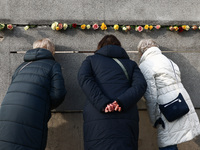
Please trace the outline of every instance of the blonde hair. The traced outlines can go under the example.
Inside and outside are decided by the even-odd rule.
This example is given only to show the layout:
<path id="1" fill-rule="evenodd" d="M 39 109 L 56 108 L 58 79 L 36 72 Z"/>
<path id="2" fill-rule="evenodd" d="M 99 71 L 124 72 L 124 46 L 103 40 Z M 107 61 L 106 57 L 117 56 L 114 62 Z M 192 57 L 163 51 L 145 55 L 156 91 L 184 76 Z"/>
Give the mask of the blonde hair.
<path id="1" fill-rule="evenodd" d="M 55 52 L 55 46 L 54 45 L 49 38 L 45 38 L 38 40 L 33 43 L 33 49 L 38 48 L 43 48 L 49 50 L 54 56 Z"/>
<path id="2" fill-rule="evenodd" d="M 148 48 L 155 47 L 159 47 L 159 46 L 154 40 L 150 39 L 144 39 L 140 41 L 137 47 L 140 54 L 142 55 Z"/>

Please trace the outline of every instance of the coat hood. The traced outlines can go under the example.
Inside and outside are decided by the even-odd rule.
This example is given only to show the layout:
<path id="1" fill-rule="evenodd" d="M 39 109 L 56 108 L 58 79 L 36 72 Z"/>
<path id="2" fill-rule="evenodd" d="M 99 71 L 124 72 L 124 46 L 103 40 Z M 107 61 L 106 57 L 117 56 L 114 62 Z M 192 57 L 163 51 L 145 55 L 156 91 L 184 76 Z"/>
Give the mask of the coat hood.
<path id="1" fill-rule="evenodd" d="M 54 61 L 54 58 L 52 54 L 49 50 L 40 48 L 35 48 L 37 49 L 32 49 L 27 51 L 24 57 L 24 61 L 27 61 L 25 62 L 29 61 L 33 61 L 43 59 L 53 59 Z"/>
<path id="2" fill-rule="evenodd" d="M 147 49 L 142 56 L 140 60 L 140 64 L 144 61 L 149 57 L 160 54 L 162 53 L 160 49 L 157 47 L 152 47 L 148 49 Z"/>
<path id="3" fill-rule="evenodd" d="M 99 54 L 107 57 L 116 58 L 122 58 L 129 59 L 129 57 L 126 52 L 122 47 L 114 45 L 108 45 L 101 48 L 102 49 L 97 50 L 96 54 Z"/>

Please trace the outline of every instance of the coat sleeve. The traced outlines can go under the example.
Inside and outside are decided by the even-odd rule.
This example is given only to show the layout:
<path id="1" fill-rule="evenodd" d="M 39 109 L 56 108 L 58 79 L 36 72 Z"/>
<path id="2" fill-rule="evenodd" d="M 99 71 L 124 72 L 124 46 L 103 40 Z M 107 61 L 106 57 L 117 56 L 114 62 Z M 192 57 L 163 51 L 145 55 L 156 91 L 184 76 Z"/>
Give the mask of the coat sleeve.
<path id="1" fill-rule="evenodd" d="M 64 81 L 62 73 L 60 64 L 59 63 L 55 63 L 52 68 L 51 81 L 50 95 L 51 103 L 51 109 L 53 109 L 59 106 L 63 101 L 65 97 L 66 93 L 67 92 L 65 88 Z"/>
<path id="2" fill-rule="evenodd" d="M 125 111 L 132 107 L 133 105 L 137 105 L 136 104 L 141 98 L 144 94 L 146 90 L 147 85 L 144 77 L 137 65 L 136 63 L 135 63 L 131 81 L 132 81 L 131 86 L 131 87 L 127 89 L 124 93 L 117 98 L 119 103 L 121 106 L 123 111 Z"/>
<path id="3" fill-rule="evenodd" d="M 152 70 L 149 70 L 148 67 L 146 67 L 144 68 L 140 67 L 143 74 L 147 82 L 147 89 L 144 96 L 146 101 L 147 108 L 149 115 L 151 123 L 154 125 L 155 121 L 160 117 L 155 115 L 157 114 L 161 114 L 159 113 L 155 112 L 160 109 L 157 109 L 158 105 L 157 104 L 157 88 L 155 80 L 155 75 Z"/>
<path id="4" fill-rule="evenodd" d="M 87 97 L 92 105 L 99 111 L 101 112 L 106 106 L 110 101 L 104 94 L 101 90 L 97 83 L 95 82 L 94 73 L 92 69 L 90 58 L 91 57 L 87 57 L 86 60 L 84 60 L 79 70 L 78 75 L 78 81 L 80 86 Z"/>

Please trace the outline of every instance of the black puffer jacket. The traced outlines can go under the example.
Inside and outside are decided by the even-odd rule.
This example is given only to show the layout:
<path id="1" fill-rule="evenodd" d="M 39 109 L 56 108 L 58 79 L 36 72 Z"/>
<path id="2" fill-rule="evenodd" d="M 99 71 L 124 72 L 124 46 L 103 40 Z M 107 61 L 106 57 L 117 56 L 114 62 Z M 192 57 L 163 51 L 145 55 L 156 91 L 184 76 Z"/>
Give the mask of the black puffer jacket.
<path id="1" fill-rule="evenodd" d="M 88 99 L 87 103 L 84 109 L 83 115 L 84 119 L 84 142 L 85 150 L 137 150 L 138 132 L 139 132 L 138 125 L 139 120 L 137 107 L 137 103 L 143 95 L 146 89 L 146 82 L 140 70 L 135 62 L 130 60 L 127 54 L 124 49 L 118 46 L 110 45 L 105 46 L 96 52 L 95 55 L 89 56 L 86 59 L 82 64 L 78 74 L 78 80 L 81 87 L 86 95 Z M 108 103 L 112 103 L 114 100 L 118 100 L 122 108 L 122 112 L 103 113 L 102 110 Z M 118 58 L 125 67 L 128 73 L 130 80 L 127 79 L 122 69 L 112 58 Z"/>
<path id="2" fill-rule="evenodd" d="M 44 150 L 46 145 L 47 135 L 47 123 L 51 116 L 51 109 L 56 108 L 64 99 L 66 92 L 64 84 L 64 80 L 62 74 L 60 65 L 55 61 L 50 51 L 43 49 L 34 49 L 27 51 L 24 57 L 25 62 L 20 65 L 16 70 L 13 76 L 11 84 L 4 99 L 0 108 L 0 150 Z"/>

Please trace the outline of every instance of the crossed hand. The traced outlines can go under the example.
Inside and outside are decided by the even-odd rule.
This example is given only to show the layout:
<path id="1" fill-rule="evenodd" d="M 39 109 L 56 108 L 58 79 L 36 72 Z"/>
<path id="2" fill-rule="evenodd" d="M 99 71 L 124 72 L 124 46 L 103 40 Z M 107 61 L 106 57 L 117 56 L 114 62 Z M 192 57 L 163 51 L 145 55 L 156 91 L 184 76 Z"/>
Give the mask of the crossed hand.
<path id="1" fill-rule="evenodd" d="M 113 103 L 108 104 L 104 110 L 105 113 L 112 112 L 116 111 L 121 112 L 121 108 L 117 102 L 118 101 L 114 101 Z"/>

